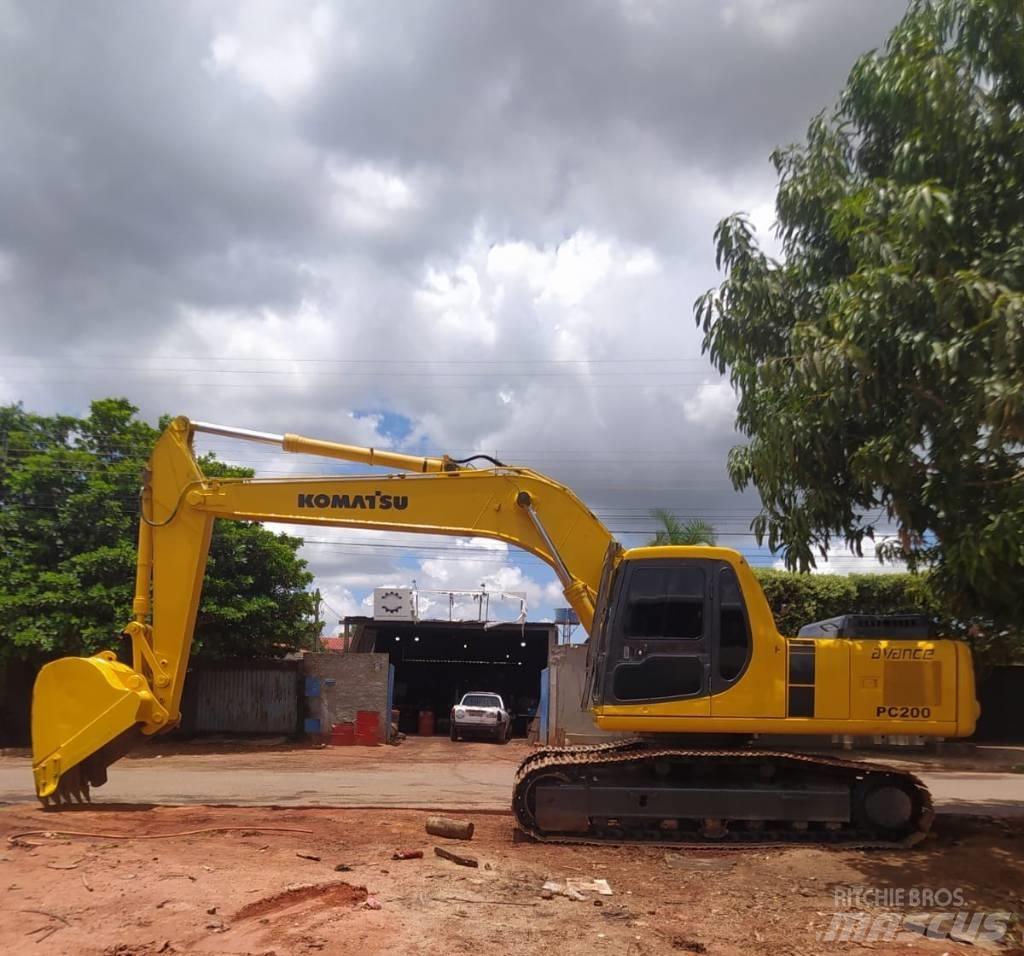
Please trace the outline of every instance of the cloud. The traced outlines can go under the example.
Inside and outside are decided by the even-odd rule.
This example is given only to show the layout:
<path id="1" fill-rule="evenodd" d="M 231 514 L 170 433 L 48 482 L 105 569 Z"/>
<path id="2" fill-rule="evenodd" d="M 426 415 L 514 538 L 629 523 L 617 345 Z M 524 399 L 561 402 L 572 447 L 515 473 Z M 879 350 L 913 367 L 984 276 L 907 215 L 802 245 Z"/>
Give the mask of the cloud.
<path id="1" fill-rule="evenodd" d="M 555 0 L 527 13 L 517 5 L 445 2 L 332 4 L 317 0 L 97 3 L 77 16 L 55 0 L 0 5 L 0 124 L 0 400 L 47 412 L 83 413 L 92 397 L 127 394 L 151 421 L 167 412 L 267 431 L 287 431 L 419 453 L 488 454 L 536 468 L 573 487 L 627 545 L 647 540 L 656 506 L 715 523 L 721 539 L 768 563 L 748 536 L 757 496 L 735 494 L 724 472 L 725 455 L 734 442 L 732 393 L 701 354 L 692 301 L 716 280 L 711 236 L 720 216 L 746 209 L 762 231 L 770 226 L 775 183 L 767 152 L 800 136 L 810 117 L 834 99 L 855 56 L 882 42 L 901 11 L 888 0 L 736 0 L 704 7 L 653 0 Z M 547 568 L 514 552 L 438 551 L 452 539 L 370 538 L 304 527 L 305 552 L 332 606 L 361 609 L 372 585 L 410 579 L 474 588 L 483 580 L 525 591 L 541 617 L 561 598 Z M 269 475 L 284 476 L 338 466 L 217 439 L 204 446 Z"/>
<path id="2" fill-rule="evenodd" d="M 329 50 L 336 56 L 352 43 L 344 43 L 346 35 L 338 23 L 331 5 L 324 2 L 288 4 L 248 0 L 243 4 L 231 5 L 223 16 L 214 15 L 214 31 L 204 65 L 214 74 L 229 74 L 260 91 L 281 107 L 286 108 L 314 87 L 319 63 Z"/>
<path id="3" fill-rule="evenodd" d="M 907 570 L 905 562 L 899 561 L 887 561 L 883 564 L 877 556 L 876 547 L 884 538 L 880 535 L 877 541 L 867 538 L 862 541 L 861 548 L 862 554 L 858 555 L 850 548 L 840 545 L 831 549 L 827 558 L 816 557 L 816 567 L 810 572 L 816 574 L 885 574 L 903 572 Z M 780 559 L 773 562 L 773 568 L 780 570 L 785 569 L 784 561 Z"/>

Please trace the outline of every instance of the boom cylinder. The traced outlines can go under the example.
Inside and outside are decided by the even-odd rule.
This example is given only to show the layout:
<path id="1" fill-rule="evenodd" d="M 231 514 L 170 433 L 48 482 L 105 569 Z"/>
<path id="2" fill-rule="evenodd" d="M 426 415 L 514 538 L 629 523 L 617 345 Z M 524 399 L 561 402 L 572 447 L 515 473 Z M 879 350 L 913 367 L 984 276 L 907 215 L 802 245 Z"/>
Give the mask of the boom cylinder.
<path id="1" fill-rule="evenodd" d="M 310 438 L 293 433 L 279 434 L 261 432 L 202 422 L 191 422 L 192 431 L 275 445 L 287 452 L 306 454 L 361 463 L 368 465 L 422 473 L 434 473 L 458 470 L 456 463 L 448 457 L 422 457 Z"/>
<path id="2" fill-rule="evenodd" d="M 151 610 L 150 595 L 150 587 L 153 557 L 153 546 L 152 531 L 147 514 L 152 512 L 152 489 L 147 477 L 140 498 L 140 516 L 138 537 L 135 585 L 132 608 L 134 621 L 144 625 Z"/>

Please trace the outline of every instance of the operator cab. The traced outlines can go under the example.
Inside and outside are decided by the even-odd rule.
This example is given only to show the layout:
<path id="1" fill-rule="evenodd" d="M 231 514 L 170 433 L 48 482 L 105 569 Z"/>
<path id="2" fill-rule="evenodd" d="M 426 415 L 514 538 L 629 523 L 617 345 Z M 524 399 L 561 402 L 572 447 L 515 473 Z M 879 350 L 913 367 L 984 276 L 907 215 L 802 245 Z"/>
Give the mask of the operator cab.
<path id="1" fill-rule="evenodd" d="M 751 659 L 752 640 L 749 616 L 738 578 L 727 549 L 676 546 L 631 549 L 616 565 L 611 559 L 603 575 L 589 648 L 585 707 L 702 698 L 725 691 L 741 678 Z"/>

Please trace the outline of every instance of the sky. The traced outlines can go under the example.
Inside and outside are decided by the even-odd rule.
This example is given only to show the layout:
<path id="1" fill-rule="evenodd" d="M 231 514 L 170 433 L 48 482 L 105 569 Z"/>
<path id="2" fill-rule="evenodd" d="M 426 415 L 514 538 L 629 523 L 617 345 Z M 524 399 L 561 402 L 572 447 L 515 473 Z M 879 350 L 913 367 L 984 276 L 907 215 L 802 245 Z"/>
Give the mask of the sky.
<path id="1" fill-rule="evenodd" d="M 811 116 L 833 104 L 857 55 L 881 45 L 905 8 L 899 0 L 550 0 L 543 4 L 294 0 L 0 1 L 0 403 L 21 402 L 33 412 L 83 414 L 95 397 L 127 396 L 151 422 L 165 412 L 247 428 L 458 457 L 482 451 L 544 472 L 573 488 L 626 545 L 644 544 L 653 531 L 652 507 L 706 519 L 756 566 L 778 562 L 748 534 L 757 493 L 733 491 L 725 456 L 743 438 L 733 430 L 735 395 L 702 355 L 692 302 L 717 281 L 712 236 L 718 219 L 745 210 L 770 249 L 776 179 L 768 157 L 774 147 L 801 140 Z M 495 542 L 307 527 L 303 549 L 324 598 L 327 623 L 366 610 L 374 586 L 525 591 L 531 619 L 547 619 L 564 601 L 547 566 Z M 198 447 L 269 476 L 324 472 L 323 463 L 221 438 L 202 438 Z M 834 571 L 879 570 L 871 554 L 858 560 L 840 546 L 826 565 Z"/>

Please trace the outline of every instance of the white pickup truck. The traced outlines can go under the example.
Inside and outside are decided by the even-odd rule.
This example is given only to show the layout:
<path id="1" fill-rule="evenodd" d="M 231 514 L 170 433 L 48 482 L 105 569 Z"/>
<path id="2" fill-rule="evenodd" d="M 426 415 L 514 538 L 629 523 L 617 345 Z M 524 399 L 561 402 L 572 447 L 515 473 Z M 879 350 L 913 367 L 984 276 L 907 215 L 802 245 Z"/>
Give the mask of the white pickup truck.
<path id="1" fill-rule="evenodd" d="M 507 742 L 511 736 L 511 716 L 500 695 L 488 692 L 473 692 L 464 694 L 459 704 L 452 708 L 450 722 L 450 738 L 454 741 L 466 736 L 486 736 L 502 743 Z"/>

